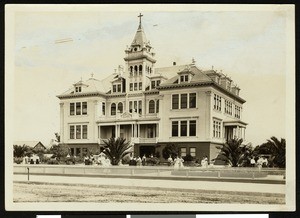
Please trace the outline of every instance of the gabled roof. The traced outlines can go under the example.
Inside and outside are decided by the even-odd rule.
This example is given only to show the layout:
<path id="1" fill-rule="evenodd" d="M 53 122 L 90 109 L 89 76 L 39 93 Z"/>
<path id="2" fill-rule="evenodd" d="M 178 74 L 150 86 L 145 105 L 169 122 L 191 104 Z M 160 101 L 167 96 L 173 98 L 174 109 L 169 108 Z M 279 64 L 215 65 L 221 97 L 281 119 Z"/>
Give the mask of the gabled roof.
<path id="1" fill-rule="evenodd" d="M 86 81 L 81 83 L 85 85 L 81 92 L 75 93 L 74 91 L 74 87 L 69 88 L 68 90 L 57 96 L 58 98 L 71 95 L 78 95 L 92 93 L 98 93 L 105 94 L 109 92 L 111 88 L 111 82 L 117 75 L 118 74 L 114 73 L 102 80 L 101 81 L 94 78 L 90 78 Z M 74 83 L 77 84 L 79 83 Z"/>
<path id="2" fill-rule="evenodd" d="M 178 79 L 178 74 L 183 73 L 187 73 L 189 72 L 194 75 L 193 76 L 190 82 L 191 83 L 208 82 L 212 82 L 212 79 L 209 77 L 194 65 L 184 65 L 180 66 L 174 66 L 161 71 L 160 71 L 162 74 L 166 74 L 167 73 L 173 77 L 170 78 L 169 76 L 169 79 L 161 83 L 160 86 L 174 84 Z"/>
<path id="3" fill-rule="evenodd" d="M 39 141 L 15 141 L 13 145 L 17 145 L 21 146 L 26 145 L 32 148 L 34 148 L 40 143 L 46 150 L 46 147 Z"/>

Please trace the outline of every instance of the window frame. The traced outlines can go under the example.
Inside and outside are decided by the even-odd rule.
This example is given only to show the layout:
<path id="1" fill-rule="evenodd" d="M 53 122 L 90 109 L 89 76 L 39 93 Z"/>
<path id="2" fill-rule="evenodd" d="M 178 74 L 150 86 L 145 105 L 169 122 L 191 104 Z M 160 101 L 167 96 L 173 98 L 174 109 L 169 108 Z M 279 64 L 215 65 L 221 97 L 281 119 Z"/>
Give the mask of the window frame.
<path id="1" fill-rule="evenodd" d="M 115 116 L 116 114 L 116 104 L 115 103 L 111 103 L 111 108 L 110 106 L 111 111 L 110 115 L 111 113 L 111 116 Z M 114 108 L 113 106 L 114 104 Z M 114 110 L 113 111 L 113 109 L 114 109 Z"/>
<path id="2" fill-rule="evenodd" d="M 148 110 L 149 114 L 151 114 L 155 113 L 155 102 L 152 98 L 151 100 L 149 100 Z"/>

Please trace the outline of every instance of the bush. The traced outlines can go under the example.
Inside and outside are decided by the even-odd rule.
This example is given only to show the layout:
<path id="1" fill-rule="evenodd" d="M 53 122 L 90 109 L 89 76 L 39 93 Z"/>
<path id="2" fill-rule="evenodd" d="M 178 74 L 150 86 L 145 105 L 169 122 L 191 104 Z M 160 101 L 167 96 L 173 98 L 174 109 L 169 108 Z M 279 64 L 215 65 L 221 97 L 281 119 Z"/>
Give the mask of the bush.
<path id="1" fill-rule="evenodd" d="M 193 157 L 189 154 L 188 154 L 184 157 L 183 158 L 185 162 L 189 162 L 194 161 L 194 157 Z"/>
<path id="2" fill-rule="evenodd" d="M 15 157 L 14 159 L 14 163 L 21 164 L 23 162 L 23 158 L 21 157 Z"/>
<path id="3" fill-rule="evenodd" d="M 149 166 L 158 165 L 160 161 L 159 160 L 158 158 L 154 157 L 150 158 L 147 158 L 146 161 L 146 165 L 151 165 Z"/>
<path id="4" fill-rule="evenodd" d="M 130 159 L 130 155 L 125 155 L 127 156 L 123 157 L 122 162 L 123 165 L 125 165 L 129 164 Z"/>
<path id="5" fill-rule="evenodd" d="M 55 159 L 49 159 L 47 163 L 48 164 L 53 165 L 57 165 L 60 163 Z"/>

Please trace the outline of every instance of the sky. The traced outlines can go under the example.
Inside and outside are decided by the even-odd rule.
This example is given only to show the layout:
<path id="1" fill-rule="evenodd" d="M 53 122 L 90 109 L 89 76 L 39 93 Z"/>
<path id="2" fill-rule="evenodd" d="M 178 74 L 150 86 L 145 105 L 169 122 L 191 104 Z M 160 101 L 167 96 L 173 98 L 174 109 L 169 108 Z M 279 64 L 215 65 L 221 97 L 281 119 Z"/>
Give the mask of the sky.
<path id="1" fill-rule="evenodd" d="M 213 68 L 230 76 L 237 85 L 241 88 L 240 95 L 246 102 L 243 107 L 242 120 L 249 124 L 246 130 L 246 140 L 255 145 L 261 144 L 271 137 L 285 138 L 286 132 L 286 79 L 288 74 L 286 61 L 288 36 L 286 32 L 287 24 L 287 13 L 279 7 L 272 10 L 218 10 L 218 6 L 211 10 L 200 10 L 182 7 L 173 11 L 157 6 L 146 10 L 142 7 L 134 7 L 134 10 L 126 10 L 126 7 L 119 11 L 107 10 L 103 8 L 75 10 L 66 10 L 62 7 L 59 11 L 50 10 L 18 11 L 11 22 L 14 27 L 13 42 L 14 79 L 13 83 L 14 115 L 13 123 L 14 141 L 38 140 L 48 146 L 55 132 L 59 132 L 59 99 L 55 96 L 65 91 L 82 78 L 84 80 L 89 79 L 92 72 L 95 78 L 102 79 L 114 72 L 118 65 L 125 65 L 124 60 L 126 46 L 131 44 L 138 26 L 138 13 L 143 13 L 142 24 L 147 37 L 153 47 L 156 54 L 156 67 L 162 67 L 171 66 L 174 61 L 179 65 L 191 63 L 193 57 L 198 67 L 204 70 Z M 54 43 L 57 40 L 71 37 L 72 41 L 64 43 Z"/>

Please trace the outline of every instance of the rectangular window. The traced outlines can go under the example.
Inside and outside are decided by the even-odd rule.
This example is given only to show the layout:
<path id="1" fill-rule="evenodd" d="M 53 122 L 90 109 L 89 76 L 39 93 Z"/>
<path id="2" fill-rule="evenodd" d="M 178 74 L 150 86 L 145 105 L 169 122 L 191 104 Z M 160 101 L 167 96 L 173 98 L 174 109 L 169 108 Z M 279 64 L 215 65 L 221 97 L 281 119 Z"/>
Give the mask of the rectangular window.
<path id="1" fill-rule="evenodd" d="M 172 121 L 172 135 L 173 137 L 178 136 L 178 121 Z"/>
<path id="2" fill-rule="evenodd" d="M 86 115 L 87 113 L 87 102 L 82 102 L 82 115 Z"/>
<path id="3" fill-rule="evenodd" d="M 186 109 L 187 107 L 187 94 L 181 94 L 181 109 Z"/>
<path id="4" fill-rule="evenodd" d="M 188 75 L 185 75 L 185 82 L 188 82 Z"/>
<path id="5" fill-rule="evenodd" d="M 179 94 L 175 94 L 173 95 L 172 96 L 172 109 L 179 109 Z"/>
<path id="6" fill-rule="evenodd" d="M 183 148 L 180 148 L 180 151 L 181 157 L 185 157 L 187 153 L 187 149 L 185 147 L 181 147 Z"/>
<path id="7" fill-rule="evenodd" d="M 132 113 L 133 112 L 132 108 L 133 110 L 133 102 L 131 100 L 129 103 L 129 112 Z"/>
<path id="8" fill-rule="evenodd" d="M 88 129 L 87 131 L 87 125 L 83 125 L 82 128 L 82 137 L 83 139 L 87 139 L 87 133 Z"/>
<path id="9" fill-rule="evenodd" d="M 134 112 L 137 112 L 137 105 L 138 107 L 137 103 L 139 102 L 135 101 L 134 102 Z"/>
<path id="10" fill-rule="evenodd" d="M 155 81 L 151 81 L 151 89 L 154 89 L 155 87 Z"/>
<path id="11" fill-rule="evenodd" d="M 120 92 L 121 92 L 121 84 L 118 84 L 117 87 L 117 91 Z"/>
<path id="12" fill-rule="evenodd" d="M 113 85 L 113 92 L 116 92 L 117 87 L 115 86 L 117 85 Z"/>
<path id="13" fill-rule="evenodd" d="M 105 102 L 102 102 L 102 114 L 105 115 L 106 107 L 105 106 Z"/>
<path id="14" fill-rule="evenodd" d="M 189 136 L 196 136 L 196 120 L 190 120 L 189 123 Z"/>
<path id="15" fill-rule="evenodd" d="M 133 83 L 130 83 L 130 91 L 133 91 Z"/>
<path id="16" fill-rule="evenodd" d="M 137 83 L 134 83 L 134 91 L 138 90 L 137 89 Z"/>
<path id="17" fill-rule="evenodd" d="M 81 115 L 81 102 L 77 102 L 76 105 L 76 115 Z"/>
<path id="18" fill-rule="evenodd" d="M 81 126 L 80 125 L 76 125 L 76 139 L 81 139 Z"/>
<path id="19" fill-rule="evenodd" d="M 189 108 L 196 108 L 196 93 L 190 93 L 189 96 Z"/>
<path id="20" fill-rule="evenodd" d="M 138 103 L 138 108 L 139 114 L 142 114 L 142 100 L 139 100 Z"/>
<path id="21" fill-rule="evenodd" d="M 184 75 L 181 75 L 180 78 L 180 82 L 184 82 Z"/>
<path id="22" fill-rule="evenodd" d="M 142 82 L 139 82 L 139 90 L 142 90 Z"/>
<path id="23" fill-rule="evenodd" d="M 70 139 L 74 139 L 74 135 L 75 131 L 73 124 L 71 127 L 70 125 Z"/>
<path id="24" fill-rule="evenodd" d="M 159 80 L 156 81 L 156 86 L 159 86 L 161 81 Z"/>
<path id="25" fill-rule="evenodd" d="M 75 103 L 70 103 L 70 115 L 75 115 Z"/>
<path id="26" fill-rule="evenodd" d="M 218 138 L 222 137 L 221 136 L 221 122 L 217 120 L 214 120 L 213 123 L 213 137 Z"/>
<path id="27" fill-rule="evenodd" d="M 195 147 L 191 147 L 190 150 L 190 154 L 192 157 L 196 157 L 196 148 Z"/>
<path id="28" fill-rule="evenodd" d="M 187 136 L 187 121 L 181 121 L 180 132 L 181 132 L 180 136 Z"/>

